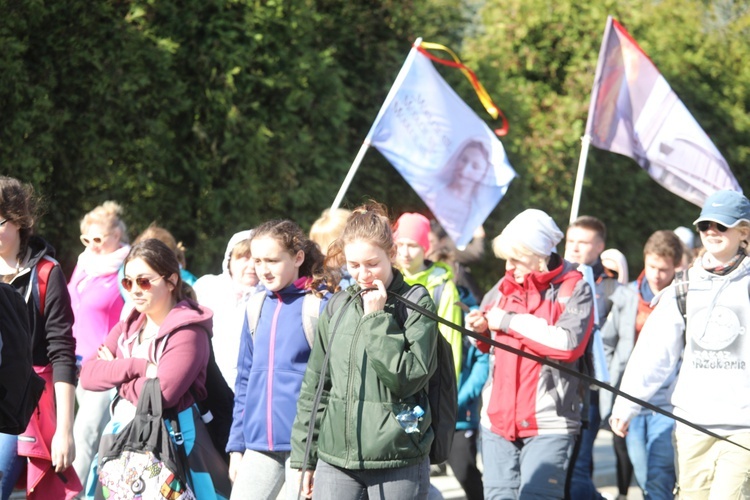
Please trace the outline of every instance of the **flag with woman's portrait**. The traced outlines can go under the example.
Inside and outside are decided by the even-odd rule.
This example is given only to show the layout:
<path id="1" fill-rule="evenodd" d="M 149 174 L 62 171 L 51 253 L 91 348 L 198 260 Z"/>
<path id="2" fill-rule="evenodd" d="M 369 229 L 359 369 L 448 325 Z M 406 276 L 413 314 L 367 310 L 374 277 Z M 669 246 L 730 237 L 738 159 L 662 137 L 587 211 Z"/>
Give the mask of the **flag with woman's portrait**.
<path id="1" fill-rule="evenodd" d="M 502 143 L 484 121 L 466 104 L 439 74 L 426 54 L 417 45 L 411 51 L 368 135 L 369 144 L 377 148 L 398 171 L 422 199 L 459 248 L 468 244 L 475 229 L 483 223 L 505 194 L 516 173 L 509 162 Z"/>

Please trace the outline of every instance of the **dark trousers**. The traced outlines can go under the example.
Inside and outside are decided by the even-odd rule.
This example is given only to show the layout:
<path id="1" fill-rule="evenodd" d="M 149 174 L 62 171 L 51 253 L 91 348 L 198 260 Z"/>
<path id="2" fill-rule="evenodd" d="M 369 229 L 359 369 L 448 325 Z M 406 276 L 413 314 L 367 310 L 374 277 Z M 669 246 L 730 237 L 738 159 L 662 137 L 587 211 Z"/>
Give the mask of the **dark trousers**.
<path id="1" fill-rule="evenodd" d="M 467 500 L 483 500 L 483 486 L 482 475 L 477 466 L 477 444 L 478 430 L 456 430 L 448 462 L 456 478 L 464 490 L 466 495 Z"/>
<path id="2" fill-rule="evenodd" d="M 629 458 L 625 439 L 616 435 L 613 435 L 613 443 L 616 459 L 616 469 L 618 492 L 621 495 L 627 495 L 633 474 L 633 467 Z"/>
<path id="3" fill-rule="evenodd" d="M 565 498 L 571 500 L 599 500 L 603 498 L 593 485 L 593 450 L 595 441 L 601 422 L 599 411 L 599 391 L 589 391 L 588 421 L 577 437 L 567 477 Z"/>

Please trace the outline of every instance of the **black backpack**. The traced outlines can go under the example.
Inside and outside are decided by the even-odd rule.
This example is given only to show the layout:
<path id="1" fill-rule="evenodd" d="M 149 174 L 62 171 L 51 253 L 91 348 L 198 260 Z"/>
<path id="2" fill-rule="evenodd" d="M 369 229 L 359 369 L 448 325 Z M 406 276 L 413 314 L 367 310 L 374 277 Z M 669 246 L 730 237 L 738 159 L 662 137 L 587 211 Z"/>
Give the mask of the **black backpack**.
<path id="1" fill-rule="evenodd" d="M 44 380 L 34 372 L 32 358 L 32 335 L 29 328 L 27 307 L 22 296 L 11 286 L 0 282 L 0 433 L 18 435 L 24 432 L 44 390 L 45 384 Z"/>
<path id="2" fill-rule="evenodd" d="M 451 450 L 457 418 L 458 408 L 456 374 L 451 345 L 436 328 L 438 338 L 437 347 L 437 368 L 428 381 L 427 393 L 432 419 L 431 426 L 434 436 L 429 455 L 430 462 L 434 464 L 442 463 L 447 460 Z M 429 296 L 427 289 L 420 285 L 414 285 L 402 298 L 417 304 L 424 296 Z M 399 325 L 403 328 L 409 315 L 415 311 L 399 301 L 396 305 L 396 319 Z M 334 312 L 345 303 L 348 296 L 345 292 L 339 292 L 332 297 L 329 304 L 329 317 L 333 317 Z"/>
<path id="3" fill-rule="evenodd" d="M 207 395 L 205 399 L 196 403 L 202 419 L 205 424 L 214 446 L 228 464 L 228 455 L 226 450 L 233 417 L 234 397 L 233 391 L 228 385 L 216 362 L 213 347 L 211 342 L 209 362 L 207 366 L 206 385 Z"/>
<path id="4" fill-rule="evenodd" d="M 229 387 L 216 362 L 211 338 L 209 336 L 209 346 L 210 350 L 207 368 L 205 386 L 207 393 L 206 399 L 199 400 L 191 388 L 191 393 L 214 446 L 228 464 L 229 459 L 226 449 L 232 422 L 234 403 L 234 391 Z"/>

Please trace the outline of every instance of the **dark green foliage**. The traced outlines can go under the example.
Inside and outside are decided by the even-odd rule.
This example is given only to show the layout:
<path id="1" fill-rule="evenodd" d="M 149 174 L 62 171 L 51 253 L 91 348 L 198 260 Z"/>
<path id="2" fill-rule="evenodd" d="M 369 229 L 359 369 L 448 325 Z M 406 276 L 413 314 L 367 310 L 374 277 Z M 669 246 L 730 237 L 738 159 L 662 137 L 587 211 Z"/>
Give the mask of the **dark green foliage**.
<path id="1" fill-rule="evenodd" d="M 4 173 L 31 182 L 46 199 L 47 211 L 37 230 L 57 247 L 60 258 L 69 270 L 81 248 L 77 240 L 78 222 L 84 213 L 108 198 L 123 204 L 133 237 L 153 220 L 169 229 L 188 247 L 189 266 L 196 274 L 217 270 L 229 235 L 272 217 L 289 217 L 307 227 L 332 201 L 412 41 L 422 33 L 421 20 L 429 21 L 433 31 L 459 32 L 459 10 L 450 4 L 434 6 L 424 1 L 190 0 L 180 1 L 126 0 L 49 2 L 4 0 L 2 4 L 0 68 L 0 156 Z M 364 176 L 358 177 L 347 200 L 356 203 L 367 194 L 387 202 L 417 198 L 394 171 L 372 152 Z"/>
<path id="2" fill-rule="evenodd" d="M 512 124 L 504 145 L 519 176 L 485 225 L 490 239 L 515 215 L 528 206 L 546 210 L 566 229 L 594 71 L 607 14 L 617 17 L 647 52 L 729 162 L 742 185 L 749 186 L 750 133 L 750 10 L 746 1 L 644 0 L 585 2 L 534 0 L 485 1 L 481 0 L 66 0 L 0 0 L 0 159 L 3 173 L 31 182 L 46 199 L 47 211 L 37 230 L 55 245 L 68 271 L 81 250 L 77 223 L 85 212 L 110 198 L 124 205 L 132 237 L 154 220 L 169 229 L 187 246 L 188 267 L 197 274 L 217 272 L 226 241 L 232 233 L 273 217 L 290 217 L 306 228 L 332 201 L 415 38 L 448 44 L 474 69 Z M 699 210 L 658 186 L 631 159 L 592 149 L 589 157 L 580 213 L 597 215 L 610 226 L 609 246 L 620 248 L 628 256 L 633 277 L 642 268 L 641 246 L 654 230 L 690 224 Z M 380 154 L 370 150 L 343 201 L 351 207 L 370 197 L 387 204 L 394 213 L 426 210 L 423 203 Z M 438 68 L 453 87 L 489 123 L 469 85 L 456 70 Z M 486 288 L 501 275 L 500 263 L 489 255 L 473 270 Z"/>

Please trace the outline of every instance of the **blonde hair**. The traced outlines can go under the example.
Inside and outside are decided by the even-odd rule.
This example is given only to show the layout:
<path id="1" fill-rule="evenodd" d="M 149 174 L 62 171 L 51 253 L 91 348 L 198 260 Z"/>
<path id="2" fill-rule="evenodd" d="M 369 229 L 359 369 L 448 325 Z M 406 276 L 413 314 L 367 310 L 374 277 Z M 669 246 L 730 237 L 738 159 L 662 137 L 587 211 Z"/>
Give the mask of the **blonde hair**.
<path id="1" fill-rule="evenodd" d="M 328 209 L 324 210 L 320 218 L 315 221 L 311 227 L 309 236 L 311 240 L 318 244 L 324 255 L 328 254 L 328 249 L 333 242 L 341 235 L 352 212 L 348 210 L 339 208 L 335 209 Z"/>
<path id="2" fill-rule="evenodd" d="M 492 240 L 492 246 L 493 252 L 497 258 L 504 260 L 515 259 L 513 260 L 527 261 L 529 257 L 534 257 L 538 258 L 540 262 L 538 270 L 543 272 L 548 271 L 547 263 L 549 256 L 537 254 L 530 249 L 521 242 L 514 239 L 512 240 L 501 233 Z"/>
<path id="3" fill-rule="evenodd" d="M 85 215 L 81 220 L 80 225 L 81 234 L 85 234 L 88 227 L 92 224 L 100 224 L 108 227 L 108 231 L 120 230 L 120 243 L 128 243 L 128 238 L 126 225 L 121 218 L 124 209 L 117 203 L 113 201 L 105 201 L 103 204 L 96 207 Z"/>
<path id="4" fill-rule="evenodd" d="M 185 250 L 186 250 L 182 242 L 178 242 L 171 233 L 166 229 L 157 225 L 153 222 L 140 234 L 139 234 L 134 243 L 136 244 L 149 239 L 157 239 L 166 245 L 174 254 L 178 262 L 183 269 L 186 267 Z"/>
<path id="5" fill-rule="evenodd" d="M 251 237 L 246 239 L 242 240 L 233 246 L 230 255 L 230 260 L 245 257 L 251 257 Z"/>

